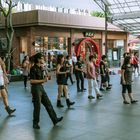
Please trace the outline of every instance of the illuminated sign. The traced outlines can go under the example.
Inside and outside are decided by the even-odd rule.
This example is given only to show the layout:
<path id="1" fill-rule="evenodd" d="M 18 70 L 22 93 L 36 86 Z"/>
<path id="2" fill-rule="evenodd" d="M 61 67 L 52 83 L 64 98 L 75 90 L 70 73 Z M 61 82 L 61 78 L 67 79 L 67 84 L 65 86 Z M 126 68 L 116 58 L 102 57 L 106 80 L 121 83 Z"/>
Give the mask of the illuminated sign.
<path id="1" fill-rule="evenodd" d="M 83 35 L 84 33 L 84 37 L 94 37 L 95 33 L 93 32 L 84 32 Z"/>

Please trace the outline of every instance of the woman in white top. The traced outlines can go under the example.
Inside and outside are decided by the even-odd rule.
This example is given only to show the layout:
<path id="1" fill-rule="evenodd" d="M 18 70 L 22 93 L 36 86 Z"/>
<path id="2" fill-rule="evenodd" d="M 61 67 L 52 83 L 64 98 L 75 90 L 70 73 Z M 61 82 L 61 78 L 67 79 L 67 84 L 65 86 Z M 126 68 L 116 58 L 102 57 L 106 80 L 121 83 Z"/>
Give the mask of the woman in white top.
<path id="1" fill-rule="evenodd" d="M 10 115 L 14 112 L 15 112 L 16 109 L 12 109 L 9 107 L 8 98 L 5 86 L 6 83 L 5 82 L 6 77 L 7 79 L 6 74 L 5 65 L 1 58 L 0 59 L 0 93 L 2 97 L 4 105 L 5 105 L 5 108 L 8 114 Z"/>

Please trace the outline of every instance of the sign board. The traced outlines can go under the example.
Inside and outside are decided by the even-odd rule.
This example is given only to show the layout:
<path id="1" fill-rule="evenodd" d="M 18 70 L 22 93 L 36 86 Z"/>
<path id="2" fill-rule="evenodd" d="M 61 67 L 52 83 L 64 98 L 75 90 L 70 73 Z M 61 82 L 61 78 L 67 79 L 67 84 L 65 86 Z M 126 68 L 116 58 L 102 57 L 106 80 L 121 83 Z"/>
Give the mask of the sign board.
<path id="1" fill-rule="evenodd" d="M 95 33 L 93 32 L 84 32 L 83 35 L 84 33 L 84 37 L 94 37 Z"/>

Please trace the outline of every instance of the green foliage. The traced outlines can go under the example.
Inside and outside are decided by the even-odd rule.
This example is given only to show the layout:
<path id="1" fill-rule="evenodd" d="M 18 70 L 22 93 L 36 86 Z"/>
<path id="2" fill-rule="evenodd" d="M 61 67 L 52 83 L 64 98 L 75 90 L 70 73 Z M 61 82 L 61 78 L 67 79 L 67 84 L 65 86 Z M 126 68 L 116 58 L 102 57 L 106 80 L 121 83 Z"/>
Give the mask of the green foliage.
<path id="1" fill-rule="evenodd" d="M 103 12 L 96 11 L 92 11 L 91 13 L 91 17 L 92 16 L 98 17 L 105 18 L 105 13 Z M 107 12 L 107 16 L 111 15 L 110 14 L 110 12 Z"/>
<path id="2" fill-rule="evenodd" d="M 3 8 L 6 14 L 7 14 L 9 9 L 4 7 L 5 8 Z M 11 12 L 14 13 L 16 12 L 16 9 L 14 7 Z M 2 14 L 3 14 L 3 13 L 2 12 Z"/>
<path id="3" fill-rule="evenodd" d="M 104 18 L 105 16 L 105 14 L 103 12 L 93 11 L 91 12 L 91 16 L 100 17 Z"/>

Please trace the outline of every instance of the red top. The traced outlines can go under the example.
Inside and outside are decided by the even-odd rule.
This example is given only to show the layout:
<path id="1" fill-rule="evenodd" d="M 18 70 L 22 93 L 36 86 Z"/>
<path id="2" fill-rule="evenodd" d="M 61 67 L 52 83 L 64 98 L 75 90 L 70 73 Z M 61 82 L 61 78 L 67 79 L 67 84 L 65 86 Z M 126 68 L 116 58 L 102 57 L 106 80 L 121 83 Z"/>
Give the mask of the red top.
<path id="1" fill-rule="evenodd" d="M 133 59 L 133 64 L 138 64 L 139 62 L 139 60 L 137 56 L 134 56 Z"/>
<path id="2" fill-rule="evenodd" d="M 95 67 L 93 63 L 94 62 L 88 62 L 87 67 L 87 79 L 92 79 L 96 77 L 95 71 Z"/>

